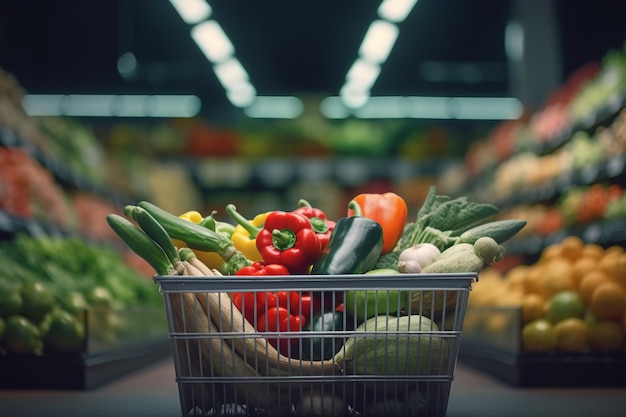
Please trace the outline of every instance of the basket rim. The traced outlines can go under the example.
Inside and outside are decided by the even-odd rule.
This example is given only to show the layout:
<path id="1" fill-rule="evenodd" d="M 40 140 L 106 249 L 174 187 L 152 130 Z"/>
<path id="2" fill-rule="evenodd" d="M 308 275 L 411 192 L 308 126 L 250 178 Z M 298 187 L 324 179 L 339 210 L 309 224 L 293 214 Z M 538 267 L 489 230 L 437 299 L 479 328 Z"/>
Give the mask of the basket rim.
<path id="1" fill-rule="evenodd" d="M 181 291 L 239 291 L 252 290 L 256 291 L 289 290 L 323 291 L 334 290 L 339 291 L 348 290 L 469 290 L 474 282 L 478 282 L 478 273 L 418 274 L 403 273 L 399 274 L 353 274 L 331 275 L 306 275 L 269 276 L 257 277 L 244 276 L 202 277 L 197 276 L 157 275 L 153 276 L 154 282 L 160 285 L 162 290 Z"/>

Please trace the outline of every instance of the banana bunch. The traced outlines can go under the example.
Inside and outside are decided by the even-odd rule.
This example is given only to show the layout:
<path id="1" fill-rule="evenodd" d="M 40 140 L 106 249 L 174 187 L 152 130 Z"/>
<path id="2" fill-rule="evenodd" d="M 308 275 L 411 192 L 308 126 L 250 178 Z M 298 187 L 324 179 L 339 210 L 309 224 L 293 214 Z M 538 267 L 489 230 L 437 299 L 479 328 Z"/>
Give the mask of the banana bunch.
<path id="1" fill-rule="evenodd" d="M 268 377 L 336 375 L 341 372 L 339 364 L 332 360 L 322 361 L 303 361 L 284 356 L 263 337 L 259 337 L 254 327 L 232 303 L 229 294 L 222 292 L 185 292 L 168 294 L 173 317 L 173 332 L 188 335 L 192 333 L 200 336 L 177 339 L 178 347 L 187 352 L 189 361 L 186 370 L 190 375 L 200 367 L 199 376 L 231 383 L 235 390 L 236 403 L 267 410 L 269 406 L 276 407 L 289 400 L 289 395 L 282 395 L 278 384 L 270 384 Z M 223 276 L 220 271 L 208 267 L 199 260 L 190 248 L 175 248 L 172 238 L 186 237 L 187 232 L 178 230 L 175 237 L 170 231 L 175 227 L 195 227 L 192 222 L 180 222 L 177 216 L 164 216 L 162 212 L 151 212 L 152 205 L 126 206 L 125 217 L 114 214 L 107 215 L 108 224 L 132 251 L 147 261 L 159 275 L 200 276 Z M 202 250 L 200 242 L 194 241 L 194 247 Z M 283 388 L 294 387 L 294 384 L 283 384 Z M 240 336 L 250 332 L 250 337 Z"/>

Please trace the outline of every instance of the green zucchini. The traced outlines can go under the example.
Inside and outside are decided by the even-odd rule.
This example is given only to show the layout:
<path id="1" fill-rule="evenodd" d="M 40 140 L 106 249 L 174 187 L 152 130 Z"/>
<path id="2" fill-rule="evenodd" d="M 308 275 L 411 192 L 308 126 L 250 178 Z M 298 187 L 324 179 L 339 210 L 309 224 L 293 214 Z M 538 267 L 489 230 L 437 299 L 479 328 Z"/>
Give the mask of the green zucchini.
<path id="1" fill-rule="evenodd" d="M 135 206 L 130 213 L 132 219 L 136 221 L 143 231 L 161 247 L 170 261 L 175 266 L 180 262 L 180 258 L 176 248 L 172 240 L 167 232 L 161 224 L 147 211 L 141 207 Z"/>
<path id="2" fill-rule="evenodd" d="M 159 275 L 172 275 L 175 271 L 174 266 L 161 247 L 144 232 L 127 219 L 117 214 L 110 214 L 106 216 L 107 222 L 112 229 L 124 242 L 131 250 L 147 262 L 155 271 Z"/>
<path id="3" fill-rule="evenodd" d="M 525 220 L 511 219 L 488 222 L 474 227 L 466 231 L 459 236 L 457 243 L 467 243 L 474 244 L 480 237 L 492 237 L 499 245 L 516 235 L 527 223 Z"/>

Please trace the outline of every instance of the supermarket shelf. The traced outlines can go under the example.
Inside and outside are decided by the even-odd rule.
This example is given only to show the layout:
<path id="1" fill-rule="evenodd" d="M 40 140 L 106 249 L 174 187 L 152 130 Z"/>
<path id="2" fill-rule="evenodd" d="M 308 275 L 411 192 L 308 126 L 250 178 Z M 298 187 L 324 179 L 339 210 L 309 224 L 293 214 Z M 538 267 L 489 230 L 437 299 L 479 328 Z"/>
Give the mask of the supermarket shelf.
<path id="1" fill-rule="evenodd" d="M 482 345 L 476 345 L 463 341 L 459 354 L 459 361 L 496 377 L 504 382 L 514 386 L 523 387 L 626 387 L 626 355 L 598 355 L 582 354 L 578 355 L 552 354 L 516 354 L 492 348 Z"/>
<path id="2" fill-rule="evenodd" d="M 20 148 L 25 150 L 31 156 L 43 167 L 49 170 L 59 182 L 83 191 L 97 195 L 117 205 L 122 206 L 129 203 L 132 200 L 127 196 L 121 195 L 105 188 L 104 186 L 96 184 L 77 172 L 67 167 L 63 162 L 52 156 L 40 151 L 27 141 L 10 129 L 4 126 L 0 126 L 0 146 Z"/>
<path id="3" fill-rule="evenodd" d="M 171 342 L 166 338 L 156 338 L 153 340 L 138 342 L 99 353 L 65 354 L 59 353 L 47 353 L 41 356 L 27 355 L 20 355 L 0 356 L 0 389 L 42 389 L 65 390 L 85 390 L 92 389 L 165 358 L 171 356 Z"/>
<path id="4" fill-rule="evenodd" d="M 626 219 L 612 219 L 562 230 L 558 232 L 544 236 L 535 235 L 531 236 L 515 237 L 502 245 L 507 249 L 507 253 L 514 254 L 535 255 L 540 253 L 542 249 L 551 244 L 559 242 L 566 236 L 571 235 L 581 237 L 585 242 L 606 245 L 617 244 L 622 242 L 626 242 Z"/>
<path id="5" fill-rule="evenodd" d="M 525 188 L 518 190 L 510 196 L 494 201 L 497 206 L 503 208 L 514 207 L 518 205 L 536 203 L 550 200 L 559 197 L 562 192 L 572 187 L 588 185 L 605 181 L 609 181 L 620 182 L 626 174 L 625 170 L 626 166 L 626 154 L 622 154 L 611 157 L 611 159 L 586 166 L 584 169 L 564 173 L 554 180 L 545 183 L 539 186 Z"/>
<path id="6" fill-rule="evenodd" d="M 565 143 L 571 138 L 574 132 L 583 131 L 591 133 L 599 127 L 608 125 L 618 114 L 622 109 L 626 107 L 626 95 L 622 92 L 616 92 L 612 99 L 594 113 L 589 114 L 588 118 L 571 126 L 566 130 L 547 141 L 535 144 L 531 150 L 538 155 L 546 154 L 552 152 Z"/>
<path id="7" fill-rule="evenodd" d="M 349 157 L 323 158 L 312 157 L 308 158 L 302 157 L 291 158 L 283 157 L 256 160 L 236 157 L 228 158 L 186 158 L 168 159 L 167 162 L 180 164 L 189 168 L 195 181 L 200 189 L 213 191 L 217 189 L 227 190 L 258 189 L 281 189 L 291 186 L 295 182 L 322 181 L 332 181 L 343 187 L 357 186 L 366 182 L 379 179 L 398 181 L 428 176 L 436 176 L 446 169 L 450 164 L 459 162 L 457 158 L 439 158 L 418 162 L 397 158 Z"/>

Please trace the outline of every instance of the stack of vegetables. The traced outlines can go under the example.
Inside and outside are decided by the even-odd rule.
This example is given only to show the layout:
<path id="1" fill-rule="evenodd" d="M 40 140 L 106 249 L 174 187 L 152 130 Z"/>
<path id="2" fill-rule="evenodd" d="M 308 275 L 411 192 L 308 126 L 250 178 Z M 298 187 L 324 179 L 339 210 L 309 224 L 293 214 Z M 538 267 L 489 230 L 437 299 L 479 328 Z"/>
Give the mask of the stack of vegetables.
<path id="1" fill-rule="evenodd" d="M 408 221 L 408 208 L 404 199 L 393 192 L 357 195 L 349 203 L 344 217 L 330 220 L 324 212 L 301 199 L 292 211 L 278 210 L 259 214 L 249 221 L 230 204 L 226 210 L 234 224 L 216 219 L 216 211 L 205 216 L 194 210 L 176 216 L 147 201 L 124 207 L 124 215 L 111 214 L 107 216 L 108 223 L 130 248 L 153 267 L 159 280 L 170 276 L 197 277 L 216 277 L 225 281 L 231 276 L 275 279 L 285 277 L 368 275 L 380 273 L 381 281 L 393 274 L 431 274 L 477 273 L 504 257 L 503 243 L 525 227 L 525 220 L 489 220 L 499 214 L 496 206 L 469 201 L 466 197 L 453 198 L 438 194 L 432 186 L 414 221 Z M 232 292 L 180 293 L 168 298 L 173 314 L 173 332 L 234 333 L 252 333 L 248 338 L 211 338 L 197 347 L 208 356 L 200 366 L 213 363 L 211 371 L 224 377 L 242 376 L 327 375 L 338 372 L 349 373 L 374 372 L 379 375 L 395 372 L 429 375 L 447 373 L 448 341 L 435 336 L 443 322 L 435 323 L 458 298 L 451 296 L 437 297 L 434 291 L 353 290 L 333 291 L 317 287 L 306 291 L 267 291 L 250 288 Z M 393 338 L 393 348 L 386 343 L 387 338 L 373 338 L 381 347 L 373 348 L 368 337 L 327 336 L 330 332 L 343 330 L 412 333 L 426 331 L 430 335 L 419 338 L 419 343 L 407 336 Z M 257 407 L 265 407 L 281 397 L 259 396 L 274 391 L 236 384 L 237 394 Z M 393 360 L 369 357 L 392 351 Z M 210 352 L 228 353 L 228 357 L 212 360 Z"/>

